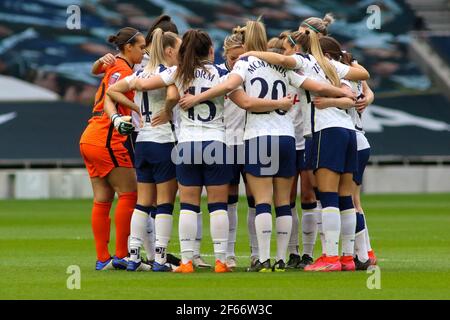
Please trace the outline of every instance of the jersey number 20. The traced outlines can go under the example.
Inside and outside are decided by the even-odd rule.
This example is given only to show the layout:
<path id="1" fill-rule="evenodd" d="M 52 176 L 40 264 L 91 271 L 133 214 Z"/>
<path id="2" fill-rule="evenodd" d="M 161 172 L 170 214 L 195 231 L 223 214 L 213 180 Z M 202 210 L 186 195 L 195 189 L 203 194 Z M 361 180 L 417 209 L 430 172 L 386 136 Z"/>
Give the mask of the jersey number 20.
<path id="1" fill-rule="evenodd" d="M 281 86 L 282 93 L 282 97 L 286 97 L 287 91 L 286 86 L 284 82 L 280 80 L 276 80 L 273 84 L 271 95 L 271 100 L 276 100 L 280 99 L 278 88 L 280 84 Z M 262 99 L 266 98 L 266 96 L 269 90 L 269 86 L 266 80 L 262 78 L 258 77 L 251 80 L 251 82 L 252 86 L 256 81 L 259 81 L 261 85 L 261 90 L 259 95 L 258 98 Z M 274 111 L 280 115 L 285 115 L 286 111 L 278 109 Z M 256 114 L 259 112 L 251 112 Z M 264 112 L 262 113 L 266 114 L 269 112 Z"/>

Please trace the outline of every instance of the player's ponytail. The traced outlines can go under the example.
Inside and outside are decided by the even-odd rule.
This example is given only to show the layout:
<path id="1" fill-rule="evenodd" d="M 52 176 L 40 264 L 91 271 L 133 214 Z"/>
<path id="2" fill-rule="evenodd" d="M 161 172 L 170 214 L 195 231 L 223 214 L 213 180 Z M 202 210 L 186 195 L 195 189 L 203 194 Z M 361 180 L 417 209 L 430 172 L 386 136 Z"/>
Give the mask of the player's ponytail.
<path id="1" fill-rule="evenodd" d="M 163 32 L 163 29 L 158 28 L 153 31 L 152 36 L 152 45 L 150 46 L 150 50 L 149 54 L 150 58 L 148 63 L 144 69 L 148 72 L 153 72 L 159 65 L 163 64 L 163 65 L 167 64 L 165 57 L 165 49 L 168 47 L 175 48 L 179 36 L 171 32 Z"/>
<path id="2" fill-rule="evenodd" d="M 152 33 L 158 28 L 162 29 L 162 31 L 167 32 L 171 32 L 177 34 L 179 33 L 178 30 L 177 26 L 173 23 L 170 16 L 166 15 L 161 15 L 155 19 L 153 23 L 150 27 L 147 33 L 147 35 L 145 39 L 147 48 L 152 42 L 153 38 Z"/>
<path id="3" fill-rule="evenodd" d="M 210 50 L 212 47 L 212 41 L 210 37 L 206 32 L 199 30 L 188 30 L 183 36 L 178 55 L 179 64 L 174 78 L 181 83 L 183 90 L 185 90 L 195 78 L 195 71 L 197 68 L 201 68 L 208 72 L 205 66 L 208 62 L 209 64 L 208 58 Z"/>
<path id="4" fill-rule="evenodd" d="M 330 62 L 324 55 L 320 45 L 318 34 L 313 30 L 306 29 L 304 33 L 296 32 L 293 33 L 292 36 L 295 40 L 302 48 L 304 52 L 313 55 L 329 80 L 334 86 L 340 87 L 340 79 L 334 66 Z"/>
<path id="5" fill-rule="evenodd" d="M 141 33 L 138 30 L 130 27 L 126 27 L 121 29 L 120 29 L 118 33 L 115 35 L 111 35 L 107 38 L 108 42 L 116 46 L 116 48 L 122 52 L 124 51 L 125 44 L 129 44 L 133 45 L 137 40 L 137 36 Z"/>
<path id="6" fill-rule="evenodd" d="M 256 21 L 247 21 L 245 29 L 244 45 L 247 51 L 267 51 L 267 36 L 265 27 L 263 23 L 258 20 Z"/>
<path id="7" fill-rule="evenodd" d="M 351 54 L 342 50 L 341 46 L 338 41 L 331 37 L 326 36 L 319 38 L 320 45 L 324 54 L 329 56 L 332 59 L 340 62 L 347 65 L 351 65 L 351 62 L 354 60 Z"/>

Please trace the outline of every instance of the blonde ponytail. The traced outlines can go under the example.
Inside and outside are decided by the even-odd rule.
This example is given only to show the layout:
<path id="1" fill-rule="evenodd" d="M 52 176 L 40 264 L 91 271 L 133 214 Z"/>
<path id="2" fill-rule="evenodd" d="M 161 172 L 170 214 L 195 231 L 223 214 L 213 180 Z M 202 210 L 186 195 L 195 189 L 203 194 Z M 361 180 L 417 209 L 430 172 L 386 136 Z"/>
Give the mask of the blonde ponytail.
<path id="1" fill-rule="evenodd" d="M 152 34 L 152 43 L 150 44 L 150 48 L 149 53 L 150 59 L 148 63 L 145 68 L 145 72 L 151 73 L 155 71 L 158 66 L 162 64 L 165 65 L 167 64 L 165 57 L 165 49 L 168 47 L 175 48 L 177 43 L 177 39 L 179 39 L 178 35 L 172 32 L 163 32 L 161 28 L 156 28 Z"/>
<path id="2" fill-rule="evenodd" d="M 310 44 L 310 52 L 314 57 L 317 61 L 321 68 L 324 72 L 331 83 L 335 86 L 340 87 L 340 79 L 337 73 L 336 69 L 324 55 L 320 45 L 318 34 L 316 32 L 308 30 L 307 35 L 309 32 Z"/>
<path id="3" fill-rule="evenodd" d="M 265 27 L 263 23 L 258 20 L 256 21 L 249 21 L 246 23 L 244 40 L 246 51 L 267 51 L 267 36 Z"/>
<path id="4" fill-rule="evenodd" d="M 148 63 L 145 68 L 145 71 L 150 73 L 155 71 L 158 66 L 165 63 L 164 51 L 163 44 L 163 38 L 164 32 L 159 27 L 153 31 L 152 36 L 152 41 L 150 45 L 149 55 L 150 59 Z"/>

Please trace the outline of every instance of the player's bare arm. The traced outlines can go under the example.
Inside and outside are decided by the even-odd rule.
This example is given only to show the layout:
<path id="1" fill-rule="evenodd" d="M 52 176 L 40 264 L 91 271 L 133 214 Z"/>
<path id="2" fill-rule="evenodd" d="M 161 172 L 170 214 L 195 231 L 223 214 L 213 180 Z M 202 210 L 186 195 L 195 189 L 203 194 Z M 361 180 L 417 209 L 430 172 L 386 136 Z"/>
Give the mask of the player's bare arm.
<path id="1" fill-rule="evenodd" d="M 281 110 L 287 111 L 291 108 L 293 103 L 292 99 L 289 95 L 278 100 L 266 99 L 251 97 L 246 94 L 244 90 L 236 90 L 228 95 L 231 100 L 240 107 L 245 110 L 253 112 L 269 112 L 280 109 Z"/>

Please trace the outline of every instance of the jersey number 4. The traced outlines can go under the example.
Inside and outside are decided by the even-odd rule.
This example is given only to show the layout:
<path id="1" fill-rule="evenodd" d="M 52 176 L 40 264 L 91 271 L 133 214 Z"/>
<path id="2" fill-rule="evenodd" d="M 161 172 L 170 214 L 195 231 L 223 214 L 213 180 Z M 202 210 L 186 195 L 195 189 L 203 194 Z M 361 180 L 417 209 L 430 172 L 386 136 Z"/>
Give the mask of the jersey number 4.
<path id="1" fill-rule="evenodd" d="M 151 121 L 151 116 L 152 114 L 150 110 L 149 105 L 148 92 L 146 91 L 145 90 L 142 94 L 141 112 L 142 116 L 145 116 L 145 121 L 146 123 L 150 123 Z"/>

